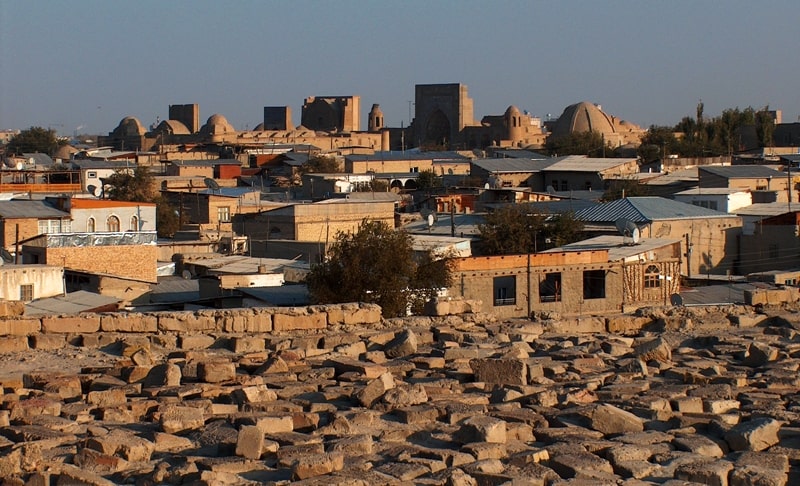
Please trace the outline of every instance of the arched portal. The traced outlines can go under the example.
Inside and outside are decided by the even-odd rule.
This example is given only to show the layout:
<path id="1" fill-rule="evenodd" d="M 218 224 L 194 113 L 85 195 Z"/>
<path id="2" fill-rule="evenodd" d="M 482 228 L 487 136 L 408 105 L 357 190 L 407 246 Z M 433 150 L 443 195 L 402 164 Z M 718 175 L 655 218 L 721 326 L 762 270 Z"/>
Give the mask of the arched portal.
<path id="1" fill-rule="evenodd" d="M 446 146 L 451 133 L 451 127 L 450 122 L 444 112 L 438 109 L 429 116 L 425 129 L 424 140 L 425 144 Z"/>

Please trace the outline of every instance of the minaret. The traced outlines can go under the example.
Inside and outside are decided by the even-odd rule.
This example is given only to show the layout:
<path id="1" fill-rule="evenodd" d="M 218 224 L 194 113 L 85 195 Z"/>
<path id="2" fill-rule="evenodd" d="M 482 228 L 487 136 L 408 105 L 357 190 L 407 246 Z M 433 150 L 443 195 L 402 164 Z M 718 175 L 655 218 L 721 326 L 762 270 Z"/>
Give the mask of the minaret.
<path id="1" fill-rule="evenodd" d="M 384 117 L 382 112 L 380 109 L 379 104 L 373 104 L 372 108 L 368 116 L 368 132 L 378 132 L 383 128 L 384 124 Z"/>

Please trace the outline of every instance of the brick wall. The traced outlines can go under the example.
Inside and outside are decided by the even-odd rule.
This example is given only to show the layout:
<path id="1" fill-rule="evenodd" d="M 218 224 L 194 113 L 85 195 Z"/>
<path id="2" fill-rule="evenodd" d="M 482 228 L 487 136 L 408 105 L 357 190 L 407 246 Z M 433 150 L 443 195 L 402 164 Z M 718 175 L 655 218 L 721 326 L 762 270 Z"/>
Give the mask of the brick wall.
<path id="1" fill-rule="evenodd" d="M 158 250 L 156 245 L 127 245 L 123 246 L 92 246 L 57 248 L 50 248 L 46 249 L 45 263 L 51 265 L 57 265 L 72 269 L 98 273 L 102 273 L 151 282 L 155 282 L 157 278 L 157 271 L 156 266 Z"/>

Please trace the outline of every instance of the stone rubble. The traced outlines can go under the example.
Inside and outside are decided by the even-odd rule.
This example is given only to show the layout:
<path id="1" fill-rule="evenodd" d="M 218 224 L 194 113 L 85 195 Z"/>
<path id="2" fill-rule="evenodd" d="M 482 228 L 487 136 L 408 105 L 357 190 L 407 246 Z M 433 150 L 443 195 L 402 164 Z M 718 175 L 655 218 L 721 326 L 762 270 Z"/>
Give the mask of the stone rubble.
<path id="1" fill-rule="evenodd" d="M 644 311 L 634 316 L 607 318 L 606 326 L 620 333 L 564 333 L 564 324 L 551 321 L 499 321 L 482 314 L 384 321 L 368 327 L 343 323 L 321 330 L 315 319 L 303 324 L 304 315 L 289 316 L 295 327 L 290 331 L 277 319 L 272 333 L 206 332 L 214 326 L 203 320 L 172 323 L 173 329 L 156 333 L 153 322 L 124 324 L 141 327 L 146 334 L 103 332 L 52 320 L 46 324 L 65 336 L 59 352 L 87 353 L 102 349 L 108 359 L 100 365 L 84 366 L 77 375 L 58 369 L 0 373 L 0 477 L 10 485 L 204 484 L 396 485 L 715 485 L 748 486 L 800 484 L 800 315 L 782 310 L 773 317 L 742 308 L 707 310 Z M 44 338 L 32 335 L 24 347 L 5 337 L 2 362 L 31 360 L 51 347 Z M 104 320 L 112 330 L 122 326 L 121 318 Z M 182 324 L 191 325 L 194 332 L 179 333 Z"/>

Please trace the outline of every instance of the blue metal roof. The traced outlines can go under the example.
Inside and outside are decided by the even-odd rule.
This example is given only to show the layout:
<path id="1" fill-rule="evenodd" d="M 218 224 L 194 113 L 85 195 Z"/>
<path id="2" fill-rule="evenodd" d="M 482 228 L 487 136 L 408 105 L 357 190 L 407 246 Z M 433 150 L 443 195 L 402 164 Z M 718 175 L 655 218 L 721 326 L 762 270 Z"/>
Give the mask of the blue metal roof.
<path id="1" fill-rule="evenodd" d="M 637 223 L 642 224 L 660 220 L 683 219 L 695 219 L 733 217 L 729 214 L 660 197 L 630 197 L 596 205 L 576 212 L 576 217 L 580 220 L 595 223 L 607 223 L 612 224 L 621 218 Z"/>

